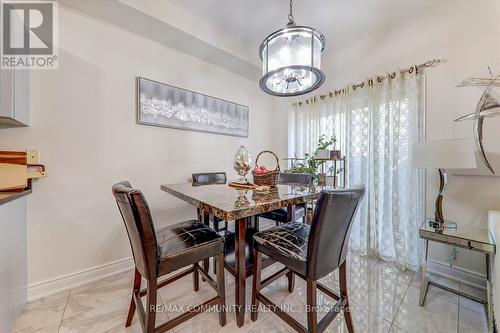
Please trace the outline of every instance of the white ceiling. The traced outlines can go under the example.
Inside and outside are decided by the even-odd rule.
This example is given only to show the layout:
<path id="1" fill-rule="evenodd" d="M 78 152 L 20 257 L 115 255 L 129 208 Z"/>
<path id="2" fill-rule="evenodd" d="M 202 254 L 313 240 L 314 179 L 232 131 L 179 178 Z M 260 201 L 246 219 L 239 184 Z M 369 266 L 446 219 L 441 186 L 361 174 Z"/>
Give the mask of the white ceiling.
<path id="1" fill-rule="evenodd" d="M 294 16 L 298 25 L 307 25 L 318 29 L 326 36 L 328 51 L 336 50 L 359 40 L 374 31 L 382 29 L 409 16 L 418 11 L 441 0 L 294 0 Z M 168 0 L 173 3 L 212 23 L 222 29 L 235 35 L 243 41 L 249 43 L 250 49 L 257 50 L 262 40 L 269 34 L 283 27 L 287 22 L 289 0 Z"/>

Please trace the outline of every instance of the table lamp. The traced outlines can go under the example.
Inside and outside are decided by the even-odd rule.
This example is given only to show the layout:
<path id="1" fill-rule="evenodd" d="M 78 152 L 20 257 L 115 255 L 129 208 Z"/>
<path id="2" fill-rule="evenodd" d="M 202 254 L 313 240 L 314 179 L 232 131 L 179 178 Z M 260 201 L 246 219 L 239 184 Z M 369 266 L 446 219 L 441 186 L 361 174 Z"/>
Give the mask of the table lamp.
<path id="1" fill-rule="evenodd" d="M 412 159 L 412 168 L 438 169 L 440 180 L 440 185 L 435 204 L 435 220 L 430 222 L 431 226 L 439 230 L 446 228 L 456 228 L 456 223 L 445 223 L 442 206 L 443 194 L 447 181 L 447 176 L 446 169 L 472 169 L 477 168 L 474 145 L 473 141 L 468 139 L 448 139 L 444 140 L 437 140 L 413 144 Z"/>

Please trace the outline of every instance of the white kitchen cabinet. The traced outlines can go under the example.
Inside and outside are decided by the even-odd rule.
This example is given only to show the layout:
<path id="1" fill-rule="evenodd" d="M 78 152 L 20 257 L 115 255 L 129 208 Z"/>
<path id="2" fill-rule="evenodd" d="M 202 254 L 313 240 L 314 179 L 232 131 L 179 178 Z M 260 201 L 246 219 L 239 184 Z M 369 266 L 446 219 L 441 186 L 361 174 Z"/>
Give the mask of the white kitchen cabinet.
<path id="1" fill-rule="evenodd" d="M 0 69 L 0 128 L 18 127 L 29 126 L 29 114 L 30 104 L 29 100 L 30 94 L 30 74 L 29 70 L 22 70 Z"/>
<path id="2" fill-rule="evenodd" d="M 25 306 L 27 298 L 27 205 L 27 195 L 32 191 L 26 191 L 22 193 L 8 195 L 0 193 L 0 304 L 0 333 L 11 332 Z"/>

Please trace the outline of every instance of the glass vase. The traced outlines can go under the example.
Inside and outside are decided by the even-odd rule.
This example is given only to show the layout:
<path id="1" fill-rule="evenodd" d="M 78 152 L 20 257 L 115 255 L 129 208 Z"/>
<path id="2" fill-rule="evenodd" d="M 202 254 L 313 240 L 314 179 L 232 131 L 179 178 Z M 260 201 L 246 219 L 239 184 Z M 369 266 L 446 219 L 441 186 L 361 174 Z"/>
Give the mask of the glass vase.
<path id="1" fill-rule="evenodd" d="M 249 182 L 246 178 L 246 174 L 250 171 L 252 162 L 251 156 L 245 146 L 240 146 L 235 155 L 233 163 L 233 167 L 240 177 L 236 182 L 242 184 L 246 184 Z"/>

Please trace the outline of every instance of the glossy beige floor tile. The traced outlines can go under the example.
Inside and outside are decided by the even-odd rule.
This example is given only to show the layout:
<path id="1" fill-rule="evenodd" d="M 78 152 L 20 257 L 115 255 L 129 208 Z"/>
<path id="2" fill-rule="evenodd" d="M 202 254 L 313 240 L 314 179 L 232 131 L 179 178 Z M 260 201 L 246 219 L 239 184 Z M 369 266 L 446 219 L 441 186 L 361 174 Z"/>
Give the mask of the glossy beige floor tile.
<path id="1" fill-rule="evenodd" d="M 200 287 L 198 292 L 193 292 L 192 277 L 190 276 L 181 279 L 170 285 L 164 287 L 159 290 L 165 309 L 167 315 L 171 318 L 179 316 L 193 306 L 201 304 L 210 299 L 216 296 L 216 293 L 208 283 L 202 282 L 200 280 Z M 180 329 L 189 323 L 189 321 L 182 324 L 177 328 Z"/>
<path id="2" fill-rule="evenodd" d="M 105 332 L 106 333 L 142 333 L 142 328 L 138 320 L 135 320 L 135 321 L 130 327 L 126 328 L 124 322 L 121 324 Z"/>
<path id="3" fill-rule="evenodd" d="M 348 284 L 350 292 L 351 309 L 356 333 L 363 332 L 375 333 L 390 332 L 486 332 L 486 319 L 482 305 L 431 287 L 424 307 L 418 306 L 418 274 L 400 271 L 393 265 L 360 256 L 348 255 Z M 111 277 L 29 304 L 16 326 L 15 333 L 55 333 L 59 332 L 98 333 L 142 333 L 137 314 L 130 328 L 124 326 L 130 300 L 133 275 L 131 271 Z M 219 325 L 218 313 L 214 312 L 203 313 L 173 329 L 170 333 L 261 332 L 294 332 L 287 324 L 268 310 L 259 311 L 259 319 L 254 323 L 247 312 L 244 326 L 240 328 L 236 326 L 234 308 L 227 313 L 227 323 L 222 329 Z M 158 305 L 179 306 L 157 314 L 157 325 L 178 315 L 184 306 L 202 303 L 215 295 L 215 291 L 205 282 L 200 282 L 199 292 L 193 292 L 192 276 L 189 275 L 159 290 Z M 288 310 L 289 314 L 305 326 L 307 322 L 305 283 L 297 276 L 295 290 L 291 295 L 287 289 L 287 278 L 282 278 L 265 288 L 262 292 L 274 302 Z M 348 333 L 342 312 L 328 327 L 327 332 Z M 234 277 L 226 272 L 226 304 L 234 305 Z M 336 301 L 319 292 L 318 304 L 326 309 L 318 315 L 319 320 Z M 334 272 L 321 281 L 338 292 L 338 273 Z M 246 305 L 250 305 L 251 299 L 252 277 L 247 279 Z M 278 263 L 263 270 L 263 278 L 282 268 Z M 468 290 L 477 293 L 482 291 Z"/>
<path id="4" fill-rule="evenodd" d="M 186 323 L 180 325 L 173 330 L 177 333 L 214 333 L 247 332 L 263 320 L 270 316 L 268 313 L 261 313 L 261 316 L 257 322 L 252 322 L 249 313 L 245 316 L 244 324 L 241 328 L 237 326 L 234 312 L 226 312 L 226 325 L 222 328 L 219 323 L 219 316 L 217 312 L 211 311 L 200 314 L 190 320 Z M 227 297 L 227 304 L 234 304 L 234 296 Z"/>
<path id="5" fill-rule="evenodd" d="M 274 316 L 268 316 L 264 318 L 265 319 L 260 318 L 256 325 L 245 332 L 252 333 L 271 333 L 269 332 L 278 333 L 290 333 L 295 331 L 285 324 L 280 320 L 275 318 Z"/>
<path id="6" fill-rule="evenodd" d="M 130 327 L 126 328 L 125 323 L 126 312 L 124 317 L 123 315 L 123 320 L 120 320 L 119 325 L 112 328 L 112 329 L 104 331 L 107 333 L 142 333 L 142 330 L 138 316 L 135 313 L 132 323 Z M 166 313 L 160 311 L 156 315 L 156 326 L 160 325 L 170 319 Z M 158 305 L 164 304 L 160 295 L 158 295 L 157 304 Z M 146 307 L 146 298 L 145 296 L 140 299 Z M 173 333 L 173 330 L 171 330 L 166 333 Z M 128 305 L 127 310 L 128 312 Z"/>
<path id="7" fill-rule="evenodd" d="M 129 297 L 124 297 L 86 312 L 76 314 L 72 316 L 64 318 L 61 324 L 60 332 L 64 333 L 81 332 L 96 333 L 105 332 L 124 323 L 130 301 Z"/>
<path id="8" fill-rule="evenodd" d="M 378 263 L 377 259 L 366 257 L 362 257 L 358 255 L 354 255 L 350 254 L 347 260 L 347 276 L 349 292 L 353 292 L 361 283 L 366 277 L 371 269 Z M 324 284 L 324 285 L 336 291 L 339 289 L 339 278 L 338 271 L 334 271 L 319 281 Z"/>
<path id="9" fill-rule="evenodd" d="M 401 271 L 395 266 L 391 264 L 383 262 L 379 262 L 373 268 L 365 279 L 356 287 L 354 291 L 350 296 L 350 302 L 358 305 L 376 314 L 386 320 L 392 322 L 397 312 L 412 279 L 414 273 L 409 271 L 405 272 Z"/>
<path id="10" fill-rule="evenodd" d="M 475 301 L 463 296 L 459 296 L 459 305 L 462 307 L 472 311 L 483 316 L 486 316 L 486 308 L 484 304 Z M 486 299 L 486 290 L 469 286 L 462 283 L 460 285 L 460 291 L 472 296 L 477 297 L 481 299 Z"/>
<path id="11" fill-rule="evenodd" d="M 125 327 L 124 326 L 130 303 L 130 296 L 125 296 L 114 301 L 92 309 L 88 311 L 68 316 L 65 313 L 59 332 L 62 333 L 77 332 L 82 333 L 86 332 L 91 333 L 103 333 L 114 329 L 118 330 Z M 168 314 L 161 312 L 157 313 L 156 324 L 158 325 L 168 320 Z M 133 323 L 135 325 L 132 329 L 137 328 L 138 320 L 137 315 L 135 315 Z M 158 305 L 164 304 L 160 296 L 157 301 Z M 145 299 L 143 296 L 142 300 L 145 305 Z"/>
<path id="12" fill-rule="evenodd" d="M 486 308 L 485 304 L 472 300 L 463 296 L 459 296 L 459 306 L 469 310 L 478 314 L 482 316 L 486 316 Z"/>
<path id="13" fill-rule="evenodd" d="M 69 291 L 68 291 L 44 298 L 28 304 L 14 327 L 13 332 L 17 333 L 40 332 L 57 332 L 59 328 L 59 325 L 62 319 L 65 307 L 68 299 Z"/>
<path id="14" fill-rule="evenodd" d="M 486 316 L 480 315 L 478 313 L 474 312 L 460 306 L 459 311 L 459 320 L 458 333 L 484 333 L 488 332 L 488 325 Z"/>
<path id="15" fill-rule="evenodd" d="M 57 333 L 59 330 L 60 325 L 59 323 L 47 327 L 39 328 L 34 328 L 26 329 L 18 331 L 13 331 L 13 333 L 21 332 L 40 333 Z"/>
<path id="16" fill-rule="evenodd" d="M 111 277 L 71 290 L 64 315 L 66 319 L 80 313 L 86 312 L 112 302 L 120 298 L 131 295 L 133 276 L 133 271 L 127 272 Z"/>
<path id="17" fill-rule="evenodd" d="M 250 319 L 250 315 L 248 312 L 245 317 L 245 324 L 242 328 L 238 328 L 235 321 L 235 315 L 234 278 L 230 274 L 226 274 L 226 291 L 232 288 L 233 292 L 226 296 L 226 304 L 228 305 L 227 320 L 227 325 L 222 330 L 219 326 L 217 313 L 210 313 L 202 314 L 186 322 L 181 324 L 175 328 L 176 332 L 182 331 L 187 332 L 189 327 L 196 331 L 203 321 L 208 319 L 211 324 L 209 331 L 217 328 L 222 332 L 228 332 L 237 331 L 245 332 L 254 324 Z M 193 291 L 191 286 L 192 278 L 187 278 L 184 287 L 185 292 L 182 296 L 174 298 L 169 298 L 170 292 L 166 289 L 160 290 L 165 299 L 171 299 L 170 304 L 168 301 L 164 304 L 185 306 L 199 304 L 215 296 L 215 291 L 206 283 L 200 282 L 200 289 L 197 293 Z M 287 280 L 284 278 L 276 281 L 263 289 L 263 293 L 274 302 L 280 303 L 285 296 L 289 294 L 287 290 Z M 250 307 L 251 299 L 252 277 L 246 279 L 247 290 L 246 291 L 246 305 Z M 264 274 L 268 275 L 277 270 L 270 267 Z M 168 314 L 171 319 L 181 313 L 170 312 Z M 270 314 L 265 312 L 260 314 L 262 320 Z"/>
<path id="18" fill-rule="evenodd" d="M 105 331 L 105 333 L 143 333 L 142 328 L 138 319 L 134 317 L 134 321 L 132 323 L 130 327 L 125 327 L 125 321 L 122 322 L 117 326 L 109 330 Z M 162 323 L 166 321 L 166 317 L 160 315 L 157 317 L 157 321 L 156 326 L 163 324 Z M 168 333 L 172 333 L 175 331 L 171 330 L 166 332 Z"/>
<path id="19" fill-rule="evenodd" d="M 351 305 L 351 314 L 353 321 L 354 329 L 356 333 L 383 333 L 388 332 L 391 325 L 390 322 L 385 320 L 381 317 L 361 307 L 356 305 Z M 346 333 L 348 332 L 347 328 L 343 314 L 339 314 L 339 315 L 326 330 L 327 333 Z"/>
<path id="20" fill-rule="evenodd" d="M 458 294 L 439 288 L 433 285 L 430 285 L 428 291 L 435 295 L 455 304 L 458 304 L 459 297 Z M 434 274 L 428 274 L 427 276 L 430 281 L 440 284 L 449 288 L 455 290 L 459 291 L 459 283 L 455 281 L 450 280 L 437 276 Z M 420 287 L 420 273 L 416 273 L 413 278 L 411 285 L 412 286 L 419 289 Z"/>
<path id="21" fill-rule="evenodd" d="M 395 332 L 434 333 L 449 333 L 457 331 L 458 323 L 458 304 L 449 302 L 442 298 L 435 295 L 430 291 L 426 298 L 425 306 L 419 306 L 419 289 L 410 285 L 403 299 L 400 307 L 394 320 L 393 324 L 400 329 Z"/>

